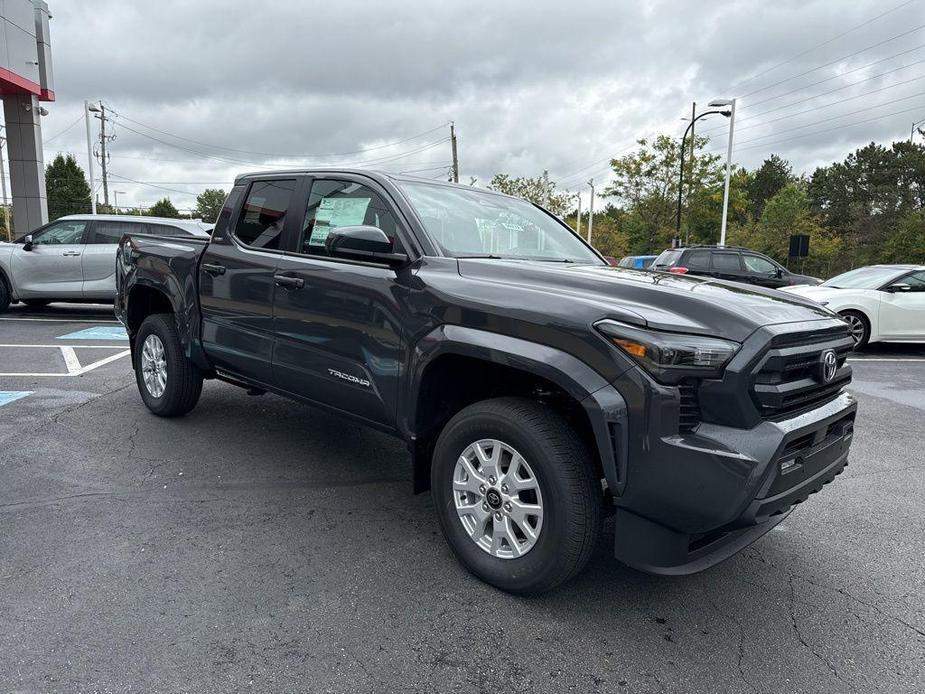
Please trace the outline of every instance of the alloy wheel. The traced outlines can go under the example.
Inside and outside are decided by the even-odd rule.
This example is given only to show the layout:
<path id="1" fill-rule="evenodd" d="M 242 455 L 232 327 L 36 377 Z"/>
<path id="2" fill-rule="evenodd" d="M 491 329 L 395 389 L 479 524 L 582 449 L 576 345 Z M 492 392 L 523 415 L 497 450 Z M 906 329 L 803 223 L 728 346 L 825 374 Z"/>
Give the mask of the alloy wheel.
<path id="1" fill-rule="evenodd" d="M 464 529 L 472 541 L 490 555 L 503 559 L 511 559 L 523 556 L 535 546 L 541 533 L 544 513 L 543 500 L 536 475 L 525 459 L 510 445 L 496 439 L 485 439 L 469 444 L 458 458 L 454 471 L 452 489 L 457 514 Z"/>
<path id="2" fill-rule="evenodd" d="M 151 334 L 144 340 L 141 356 L 141 367 L 144 384 L 151 397 L 160 398 L 166 390 L 167 378 L 167 369 L 165 349 L 161 340 L 156 334 Z"/>

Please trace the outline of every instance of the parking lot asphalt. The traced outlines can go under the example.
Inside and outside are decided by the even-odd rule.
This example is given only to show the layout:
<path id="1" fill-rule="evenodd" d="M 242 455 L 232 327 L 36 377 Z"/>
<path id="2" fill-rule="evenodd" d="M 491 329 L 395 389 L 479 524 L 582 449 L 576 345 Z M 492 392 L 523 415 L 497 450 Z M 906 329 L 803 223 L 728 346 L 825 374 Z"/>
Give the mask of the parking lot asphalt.
<path id="1" fill-rule="evenodd" d="M 78 338 L 79 330 L 115 327 L 110 308 L 54 306 L 41 312 L 12 307 L 0 320 L 0 351 L 0 373 L 31 374 L 0 377 L 0 692 L 137 692 L 298 691 L 328 692 L 923 692 L 925 682 L 925 347 L 868 348 L 853 359 L 860 410 L 849 468 L 755 545 L 707 572 L 687 577 L 651 577 L 619 565 L 612 557 L 613 526 L 609 523 L 587 571 L 555 593 L 530 599 L 509 596 L 475 580 L 456 563 L 441 537 L 428 495 L 412 496 L 409 457 L 399 441 L 273 395 L 253 397 L 229 385 L 207 381 L 198 407 L 186 418 L 165 421 L 147 413 L 138 396 L 124 341 L 105 331 Z"/>

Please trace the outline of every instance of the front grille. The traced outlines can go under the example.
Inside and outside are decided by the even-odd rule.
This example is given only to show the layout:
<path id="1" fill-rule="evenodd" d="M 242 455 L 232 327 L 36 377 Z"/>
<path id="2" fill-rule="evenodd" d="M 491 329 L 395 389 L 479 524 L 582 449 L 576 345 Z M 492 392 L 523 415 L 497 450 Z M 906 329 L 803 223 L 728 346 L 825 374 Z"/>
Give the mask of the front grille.
<path id="1" fill-rule="evenodd" d="M 701 421 L 701 415 L 697 392 L 697 385 L 696 381 L 686 381 L 679 384 L 680 401 L 679 420 L 679 431 L 692 431 Z"/>
<path id="2" fill-rule="evenodd" d="M 851 380 L 851 367 L 846 365 L 846 359 L 854 344 L 846 327 L 839 326 L 823 330 L 783 334 L 774 338 L 769 348 L 753 372 L 751 388 L 752 398 L 762 417 L 773 420 L 787 418 L 821 405 L 835 398 L 838 394 Z M 827 383 L 822 380 L 820 366 L 823 353 L 831 349 L 836 353 L 837 370 L 833 379 Z"/>

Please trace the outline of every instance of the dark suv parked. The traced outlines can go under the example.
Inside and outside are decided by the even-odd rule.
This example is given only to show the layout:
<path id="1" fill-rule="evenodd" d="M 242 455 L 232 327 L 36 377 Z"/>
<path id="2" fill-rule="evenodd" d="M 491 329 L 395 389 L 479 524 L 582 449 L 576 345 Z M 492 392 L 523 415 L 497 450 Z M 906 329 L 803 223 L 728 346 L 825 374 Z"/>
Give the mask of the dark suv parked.
<path id="1" fill-rule="evenodd" d="M 822 281 L 818 278 L 793 273 L 763 254 L 745 248 L 708 246 L 694 246 L 663 251 L 651 265 L 650 270 L 701 276 L 706 276 L 772 288 L 797 285 L 818 285 Z"/>

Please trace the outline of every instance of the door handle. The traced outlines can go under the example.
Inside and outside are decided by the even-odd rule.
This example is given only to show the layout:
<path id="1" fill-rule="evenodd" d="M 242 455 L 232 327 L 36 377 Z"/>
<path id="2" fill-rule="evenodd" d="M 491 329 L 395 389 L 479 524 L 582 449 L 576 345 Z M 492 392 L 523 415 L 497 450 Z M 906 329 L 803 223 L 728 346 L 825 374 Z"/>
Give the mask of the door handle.
<path id="1" fill-rule="evenodd" d="M 213 276 L 224 275 L 226 271 L 226 267 L 222 265 L 218 264 L 214 264 L 204 263 L 201 267 L 203 271 Z"/>
<path id="2" fill-rule="evenodd" d="M 304 287 L 305 283 L 303 279 L 301 278 L 284 275 L 274 275 L 273 278 L 276 285 L 288 289 L 300 289 Z"/>
<path id="3" fill-rule="evenodd" d="M 64 251 L 61 256 L 80 256 L 82 252 L 78 251 Z"/>

